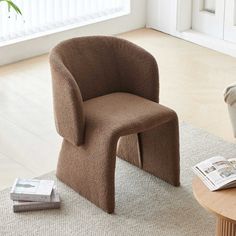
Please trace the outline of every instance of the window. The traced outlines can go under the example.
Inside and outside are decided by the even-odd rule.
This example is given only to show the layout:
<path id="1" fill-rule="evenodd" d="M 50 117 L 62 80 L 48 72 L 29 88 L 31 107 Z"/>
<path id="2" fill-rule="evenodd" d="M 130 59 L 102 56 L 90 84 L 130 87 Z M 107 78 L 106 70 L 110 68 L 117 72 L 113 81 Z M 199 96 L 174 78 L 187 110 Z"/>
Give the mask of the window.
<path id="1" fill-rule="evenodd" d="M 215 13 L 216 4 L 215 0 L 203 0 L 203 6 L 202 10 L 204 11 L 208 11 L 208 12 L 216 14 Z"/>
<path id="2" fill-rule="evenodd" d="M 18 40 L 27 37 L 35 37 L 81 26 L 125 15 L 130 13 L 130 0 L 15 0 L 14 2 L 18 5 L 22 12 L 22 16 L 17 15 L 13 12 L 8 12 L 7 6 L 3 3 L 0 4 L 0 43 L 16 39 Z"/>

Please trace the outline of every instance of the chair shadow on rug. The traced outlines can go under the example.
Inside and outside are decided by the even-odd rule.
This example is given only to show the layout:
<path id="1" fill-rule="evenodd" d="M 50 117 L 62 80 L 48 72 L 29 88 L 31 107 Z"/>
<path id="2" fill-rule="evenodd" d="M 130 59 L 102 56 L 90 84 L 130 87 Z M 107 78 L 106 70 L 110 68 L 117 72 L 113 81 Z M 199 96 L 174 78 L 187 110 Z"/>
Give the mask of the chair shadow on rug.
<path id="1" fill-rule="evenodd" d="M 55 120 L 58 133 L 64 138 L 57 167 L 57 177 L 66 184 L 106 212 L 113 213 L 115 205 L 114 186 L 116 155 L 136 166 L 158 177 L 175 186 L 179 186 L 179 136 L 178 119 L 176 113 L 172 110 L 159 104 L 159 86 L 158 69 L 155 59 L 147 52 L 141 48 L 125 40 L 113 37 L 97 36 L 70 39 L 61 43 L 53 49 L 50 55 L 50 61 L 52 77 Z"/>

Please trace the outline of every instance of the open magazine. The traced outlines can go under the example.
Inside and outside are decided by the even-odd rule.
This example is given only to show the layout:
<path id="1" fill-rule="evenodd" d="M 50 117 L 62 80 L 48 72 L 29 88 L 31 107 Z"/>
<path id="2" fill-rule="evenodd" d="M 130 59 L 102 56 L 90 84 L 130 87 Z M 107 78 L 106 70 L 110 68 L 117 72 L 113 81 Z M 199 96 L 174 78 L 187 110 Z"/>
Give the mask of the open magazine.
<path id="1" fill-rule="evenodd" d="M 192 168 L 196 175 L 200 177 L 200 178 L 208 188 L 212 191 L 229 188 L 236 187 L 236 158 L 228 159 L 228 160 L 225 158 L 221 156 L 216 156 L 199 163 L 193 167 Z"/>

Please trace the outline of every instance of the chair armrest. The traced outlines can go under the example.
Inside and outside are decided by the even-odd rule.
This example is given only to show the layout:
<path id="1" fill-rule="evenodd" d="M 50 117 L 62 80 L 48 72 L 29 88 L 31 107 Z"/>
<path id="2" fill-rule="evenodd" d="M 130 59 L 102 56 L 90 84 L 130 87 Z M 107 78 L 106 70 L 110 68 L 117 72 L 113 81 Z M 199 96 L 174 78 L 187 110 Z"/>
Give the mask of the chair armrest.
<path id="1" fill-rule="evenodd" d="M 79 145 L 83 144 L 84 140 L 85 119 L 84 115 L 83 106 L 83 102 L 80 90 L 73 76 L 62 62 L 61 60 L 58 60 L 58 55 L 52 51 L 50 55 L 50 61 L 52 80 L 53 92 L 53 96 L 54 114 L 57 132 L 68 141 L 75 145 Z"/>

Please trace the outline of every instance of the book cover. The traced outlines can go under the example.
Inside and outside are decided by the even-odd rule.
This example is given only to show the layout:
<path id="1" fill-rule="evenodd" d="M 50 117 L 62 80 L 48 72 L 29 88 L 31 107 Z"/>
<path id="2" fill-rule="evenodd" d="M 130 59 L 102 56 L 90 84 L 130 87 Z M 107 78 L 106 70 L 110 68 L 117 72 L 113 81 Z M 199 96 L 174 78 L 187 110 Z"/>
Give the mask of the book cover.
<path id="1" fill-rule="evenodd" d="M 10 197 L 12 200 L 19 201 L 30 201 L 45 202 L 49 202 L 51 199 L 51 195 L 54 184 L 54 180 L 48 180 L 28 179 L 21 179 L 17 178 L 12 188 L 10 193 Z"/>
<path id="2" fill-rule="evenodd" d="M 60 208 L 60 197 L 58 193 L 57 193 L 55 189 L 53 189 L 50 202 L 42 202 L 18 201 L 13 201 L 13 211 L 16 212 L 21 212 L 39 210 L 52 209 L 56 209 Z"/>

